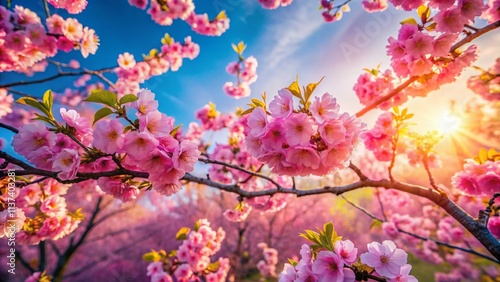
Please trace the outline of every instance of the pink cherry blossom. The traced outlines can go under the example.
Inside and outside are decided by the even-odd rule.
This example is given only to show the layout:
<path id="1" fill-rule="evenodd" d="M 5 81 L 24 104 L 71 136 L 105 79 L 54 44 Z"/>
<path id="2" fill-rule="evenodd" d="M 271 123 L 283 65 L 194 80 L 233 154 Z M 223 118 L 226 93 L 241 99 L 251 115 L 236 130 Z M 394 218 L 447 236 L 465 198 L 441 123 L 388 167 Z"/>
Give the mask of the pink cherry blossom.
<path id="1" fill-rule="evenodd" d="M 354 244 L 349 240 L 341 241 L 343 240 L 339 240 L 335 242 L 334 247 L 334 251 L 346 264 L 350 264 L 356 261 L 358 249 L 354 247 Z"/>
<path id="2" fill-rule="evenodd" d="M 287 143 L 290 145 L 307 145 L 309 142 L 311 136 L 315 131 L 312 123 L 307 114 L 303 113 L 297 114 L 291 114 L 288 119 L 285 120 L 284 125 L 286 132 Z"/>
<path id="3" fill-rule="evenodd" d="M 361 262 L 370 266 L 374 268 L 377 273 L 388 278 L 393 278 L 397 277 L 400 273 L 402 268 L 407 262 L 407 254 L 401 249 L 396 248 L 396 246 L 393 241 L 386 240 L 381 244 L 377 242 L 373 242 L 368 244 L 368 252 L 360 255 Z"/>
<path id="4" fill-rule="evenodd" d="M 77 150 L 69 149 L 64 149 L 54 157 L 53 161 L 52 170 L 59 172 L 58 177 L 64 180 L 71 179 L 75 179 L 77 171 L 80 165 L 80 156 Z"/>
<path id="5" fill-rule="evenodd" d="M 266 134 L 268 123 L 267 115 L 263 108 L 257 107 L 259 108 L 254 109 L 250 115 L 248 119 L 248 125 L 251 129 L 250 134 L 255 137 L 260 137 Z"/>
<path id="6" fill-rule="evenodd" d="M 291 92 L 287 89 L 285 88 L 278 91 L 278 95 L 274 96 L 274 98 L 269 105 L 269 111 L 271 112 L 271 116 L 275 118 L 286 118 L 292 113 L 293 109 L 293 96 Z"/>
<path id="7" fill-rule="evenodd" d="M 123 130 L 124 128 L 122 124 L 116 119 L 108 120 L 101 120 L 97 122 L 93 133 L 94 137 L 92 145 L 106 153 L 111 154 L 118 152 L 123 146 L 124 142 Z"/>
<path id="8" fill-rule="evenodd" d="M 317 256 L 312 266 L 312 272 L 318 276 L 318 281 L 323 282 L 331 281 L 332 282 L 344 282 L 344 274 L 343 270 L 344 264 L 341 258 L 336 254 L 330 251 L 320 251 Z"/>
<path id="9" fill-rule="evenodd" d="M 310 108 L 311 113 L 318 123 L 323 123 L 323 121 L 328 119 L 332 119 L 336 117 L 340 108 L 340 106 L 336 103 L 336 99 L 327 93 L 326 93 L 320 98 L 316 97 Z"/>

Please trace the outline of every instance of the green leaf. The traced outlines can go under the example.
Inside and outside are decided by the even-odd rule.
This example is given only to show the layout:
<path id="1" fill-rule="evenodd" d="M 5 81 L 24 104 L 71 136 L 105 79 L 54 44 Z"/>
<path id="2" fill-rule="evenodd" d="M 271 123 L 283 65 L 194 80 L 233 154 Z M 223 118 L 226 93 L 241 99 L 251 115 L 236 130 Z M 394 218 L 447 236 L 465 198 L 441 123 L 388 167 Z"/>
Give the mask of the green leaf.
<path id="1" fill-rule="evenodd" d="M 251 99 L 251 100 L 255 106 L 256 105 L 258 107 L 260 107 L 265 108 L 265 104 L 261 101 L 255 98 Z"/>
<path id="2" fill-rule="evenodd" d="M 423 23 L 425 23 L 430 16 L 431 11 L 430 8 L 425 5 L 422 5 L 417 8 L 417 13 L 420 18 L 421 18 Z"/>
<path id="3" fill-rule="evenodd" d="M 411 18 L 408 18 L 400 22 L 400 24 L 407 24 L 418 25 L 415 19 Z"/>
<path id="4" fill-rule="evenodd" d="M 119 104 L 121 105 L 131 102 L 137 101 L 139 99 L 136 95 L 132 94 L 128 94 L 124 95 L 121 99 L 120 97 Z"/>
<path id="5" fill-rule="evenodd" d="M 21 97 L 15 102 L 19 102 L 18 103 L 31 106 L 41 111 L 45 114 L 46 117 L 50 118 L 51 116 L 51 114 L 49 110 L 44 103 L 42 103 L 33 98 L 29 97 Z"/>
<path id="6" fill-rule="evenodd" d="M 104 107 L 99 110 L 94 114 L 94 118 L 93 125 L 99 120 L 111 114 L 113 114 L 113 112 L 110 108 Z"/>
<path id="7" fill-rule="evenodd" d="M 177 239 L 175 240 L 186 240 L 187 238 L 188 233 L 190 232 L 190 228 L 186 227 L 182 227 L 177 233 L 175 238 Z"/>
<path id="8" fill-rule="evenodd" d="M 370 230 L 373 229 L 378 229 L 382 226 L 383 222 L 378 220 L 373 220 L 370 226 Z"/>
<path id="9" fill-rule="evenodd" d="M 312 95 L 313 92 L 317 86 L 321 83 L 324 78 L 323 76 L 318 82 L 314 83 L 309 83 L 305 89 L 304 88 L 305 101 L 307 102 Z"/>
<path id="10" fill-rule="evenodd" d="M 251 108 L 250 108 L 246 110 L 242 113 L 241 112 L 241 116 L 248 114 L 249 114 L 256 108 L 253 107 Z"/>
<path id="11" fill-rule="evenodd" d="M 115 108 L 117 107 L 117 94 L 113 92 L 107 90 L 97 89 L 93 89 L 90 94 L 84 101 L 91 102 L 99 103 Z"/>
<path id="12" fill-rule="evenodd" d="M 177 126 L 170 132 L 171 137 L 172 136 L 175 137 L 175 136 L 180 128 L 181 128 L 182 124 L 181 124 Z"/>
<path id="13" fill-rule="evenodd" d="M 207 267 L 206 269 L 211 272 L 215 272 L 219 269 L 220 265 L 219 261 L 215 261 L 217 262 L 210 263 Z"/>
<path id="14" fill-rule="evenodd" d="M 152 251 L 147 253 L 142 256 L 144 257 L 142 257 L 144 261 L 153 262 L 159 261 L 161 258 L 161 257 L 158 252 L 157 252 L 153 250 Z"/>
<path id="15" fill-rule="evenodd" d="M 50 116 L 52 119 L 52 115 L 53 97 L 52 92 L 51 90 L 47 90 L 44 94 L 43 96 L 43 100 L 42 100 L 48 110 L 49 110 Z"/>
<path id="16" fill-rule="evenodd" d="M 194 228 L 194 231 L 197 232 L 199 230 L 200 226 L 200 221 L 196 221 Z"/>
<path id="17" fill-rule="evenodd" d="M 296 97 L 302 100 L 302 96 L 298 81 L 298 76 L 297 76 L 295 81 L 291 83 L 289 87 L 287 89 Z"/>
<path id="18" fill-rule="evenodd" d="M 295 267 L 298 263 L 298 262 L 292 259 L 288 258 L 288 262 L 293 266 Z"/>
<path id="19" fill-rule="evenodd" d="M 36 113 L 34 114 L 38 117 L 32 118 L 32 120 L 39 120 L 47 123 L 51 125 L 53 125 L 52 122 L 52 120 L 44 116 L 40 115 Z"/>

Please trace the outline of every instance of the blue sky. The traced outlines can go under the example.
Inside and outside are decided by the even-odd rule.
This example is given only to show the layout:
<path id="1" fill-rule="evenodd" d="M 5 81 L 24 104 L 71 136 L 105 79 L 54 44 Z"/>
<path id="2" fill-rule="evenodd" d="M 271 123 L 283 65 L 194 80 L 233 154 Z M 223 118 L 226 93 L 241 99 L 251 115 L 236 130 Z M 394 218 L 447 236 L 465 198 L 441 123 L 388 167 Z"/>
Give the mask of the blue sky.
<path id="1" fill-rule="evenodd" d="M 56 12 L 65 17 L 75 17 L 86 26 L 92 27 L 100 38 L 100 46 L 96 54 L 83 59 L 78 51 L 58 54 L 54 59 L 65 63 L 74 58 L 80 61 L 83 67 L 94 69 L 116 65 L 117 56 L 124 52 L 131 52 L 137 59 L 151 49 L 160 47 L 160 40 L 166 32 L 179 41 L 190 35 L 201 48 L 200 55 L 194 60 L 185 60 L 179 71 L 152 78 L 141 86 L 155 92 L 160 103 L 160 110 L 176 118 L 177 123 L 187 124 L 194 119 L 194 112 L 210 101 L 215 102 L 220 110 L 229 111 L 238 106 L 244 107 L 250 98 L 236 100 L 222 93 L 222 85 L 227 81 L 231 81 L 235 78 L 225 72 L 225 65 L 237 58 L 230 45 L 243 40 L 248 46 L 243 55 L 254 55 L 259 61 L 258 73 L 259 79 L 252 86 L 252 97 L 259 97 L 265 90 L 271 98 L 279 89 L 288 85 L 298 74 L 302 85 L 326 77 L 315 94 L 329 92 L 338 98 L 342 110 L 354 113 L 361 108 L 351 88 L 364 67 L 372 68 L 381 63 L 383 69 L 388 67 L 389 61 L 385 54 L 386 38 L 396 35 L 401 20 L 414 15 L 391 9 L 387 12 L 371 14 L 364 12 L 358 3 L 351 4 L 351 10 L 340 22 L 331 24 L 324 23 L 318 9 L 318 1 L 296 0 L 289 6 L 270 11 L 261 8 L 256 0 L 238 0 L 194 1 L 197 13 L 208 13 L 210 18 L 214 17 L 224 8 L 231 20 L 229 30 L 220 37 L 201 36 L 193 32 L 185 22 L 177 20 L 170 26 L 160 26 L 153 22 L 145 11 L 129 6 L 126 0 L 89 1 L 88 8 L 78 15 L 70 15 L 51 7 L 51 12 Z M 40 96 L 48 87 L 58 92 L 72 84 L 75 78 L 64 78 L 42 85 L 19 87 L 15 89 Z M 452 96 L 460 98 L 465 91 L 463 80 L 457 94 L 450 95 L 432 94 L 433 104 L 446 106 Z M 43 19 L 45 14 L 39 2 L 12 0 L 13 5 L 24 5 L 37 12 Z M 27 78 L 17 74 L 0 74 L 0 81 L 14 81 Z M 498 40 L 498 36 L 488 36 L 483 39 L 486 49 Z M 489 67 L 493 57 L 487 56 L 479 65 Z M 410 106 L 428 103 L 425 99 L 416 99 Z M 367 116 L 367 121 L 376 117 L 376 112 Z M 32 78 L 46 77 L 49 73 L 42 73 Z"/>

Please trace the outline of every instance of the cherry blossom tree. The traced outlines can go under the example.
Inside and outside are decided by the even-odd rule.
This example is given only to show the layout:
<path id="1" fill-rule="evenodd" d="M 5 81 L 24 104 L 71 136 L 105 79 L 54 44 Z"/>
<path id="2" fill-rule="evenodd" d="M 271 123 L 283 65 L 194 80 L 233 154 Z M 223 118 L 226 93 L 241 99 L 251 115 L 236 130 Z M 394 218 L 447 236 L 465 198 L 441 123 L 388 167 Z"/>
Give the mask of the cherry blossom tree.
<path id="1" fill-rule="evenodd" d="M 227 82 L 218 90 L 236 99 L 251 96 L 248 104 L 231 112 L 221 113 L 211 101 L 193 114 L 198 121 L 183 128 L 173 117 L 159 111 L 161 99 L 140 85 L 155 77 L 181 68 L 184 59 L 196 60 L 201 48 L 190 36 L 178 41 L 167 33 L 140 59 L 128 52 L 117 54 L 117 65 L 92 69 L 81 67 L 78 58 L 86 58 L 99 51 L 99 32 L 72 16 L 86 10 L 87 0 L 39 1 L 44 8 L 38 13 L 10 1 L 0 7 L 0 71 L 31 77 L 34 73 L 53 73 L 45 77 L 0 82 L 0 128 L 13 135 L 12 140 L 0 139 L 0 236 L 9 255 L 5 274 L 20 281 L 69 281 L 95 266 L 118 270 L 131 262 L 105 267 L 106 259 L 124 252 L 148 263 L 140 264 L 149 281 L 224 281 L 244 278 L 242 273 L 257 269 L 262 279 L 279 279 L 279 281 L 417 281 L 408 260 L 408 253 L 432 264 L 449 263 L 448 273 L 436 273 L 435 281 L 498 279 L 500 262 L 500 156 L 496 113 L 498 111 L 500 74 L 499 59 L 489 66 L 474 66 L 481 53 L 474 41 L 500 27 L 500 0 L 362 1 L 362 8 L 369 13 L 384 12 L 389 6 L 409 12 L 409 18 L 401 22 L 398 33 L 388 38 L 386 52 L 390 59 L 390 69 L 367 66 L 352 88 L 362 108 L 357 113 L 346 113 L 333 94 L 314 92 L 325 77 L 302 86 L 298 78 L 274 93 L 269 90 L 260 96 L 251 91 L 251 85 L 258 79 L 258 57 L 244 55 L 246 46 L 242 41 L 232 45 L 237 61 L 229 62 L 225 71 L 236 77 L 236 82 Z M 470 103 L 464 113 L 484 124 L 468 121 L 469 137 L 476 141 L 473 149 L 452 152 L 442 147 L 443 131 L 422 132 L 415 128 L 414 115 L 405 105 L 411 99 L 422 98 L 432 101 L 431 93 L 455 82 L 468 67 L 478 71 L 463 84 L 475 93 L 478 102 Z M 213 18 L 199 12 L 192 0 L 129 0 L 128 3 L 140 10 L 145 10 L 158 25 L 169 26 L 183 20 L 197 35 L 220 36 L 228 30 L 230 21 L 224 10 Z M 334 203 L 325 200 L 327 195 L 341 197 L 335 201 L 356 210 L 369 224 L 350 224 L 356 227 L 349 231 L 341 215 L 332 216 L 324 210 Z M 319 1 L 321 15 L 326 22 L 339 22 L 350 11 L 350 2 Z M 79 77 L 60 94 L 44 88 L 44 83 L 67 77 Z M 258 1 L 266 10 L 293 5 L 292 0 Z M 96 242 L 130 233 L 130 242 L 101 245 Z M 18 86 L 37 85 L 43 89 L 42 97 L 17 90 Z M 75 57 L 67 63 L 54 60 L 56 55 L 66 51 Z M 207 134 L 227 136 L 227 141 L 210 144 Z M 169 213 L 164 226 L 154 223 L 156 214 Z M 437 174 L 440 167 L 453 167 L 452 158 L 459 158 L 459 166 Z M 92 248 L 107 249 L 91 260 L 84 259 L 93 253 Z M 366 113 L 380 113 L 371 126 Z M 15 276 L 16 264 L 24 269 L 25 277 Z M 139 244 L 151 243 L 149 250 L 140 251 Z M 350 196 L 366 190 L 367 198 Z M 303 240 L 299 246 L 286 243 L 289 240 Z M 375 233 L 371 239 L 358 234 Z M 481 115 L 469 114 L 480 107 Z M 113 221 L 118 228 L 101 223 Z M 482 136 L 472 138 L 470 132 L 476 132 Z M 52 14 L 51 8 L 64 13 Z M 457 124 L 446 124 L 448 130 Z"/>

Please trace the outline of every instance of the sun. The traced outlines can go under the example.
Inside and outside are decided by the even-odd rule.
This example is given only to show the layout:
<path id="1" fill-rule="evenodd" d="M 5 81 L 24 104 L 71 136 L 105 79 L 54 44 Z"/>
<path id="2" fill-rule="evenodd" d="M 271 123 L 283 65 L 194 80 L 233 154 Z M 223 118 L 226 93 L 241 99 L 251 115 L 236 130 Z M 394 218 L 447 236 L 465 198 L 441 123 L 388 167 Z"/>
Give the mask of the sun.
<path id="1" fill-rule="evenodd" d="M 443 115 L 439 120 L 437 129 L 441 134 L 445 135 L 449 135 L 454 133 L 458 130 L 460 129 L 461 121 L 461 120 L 457 115 L 447 112 L 443 114 Z"/>

